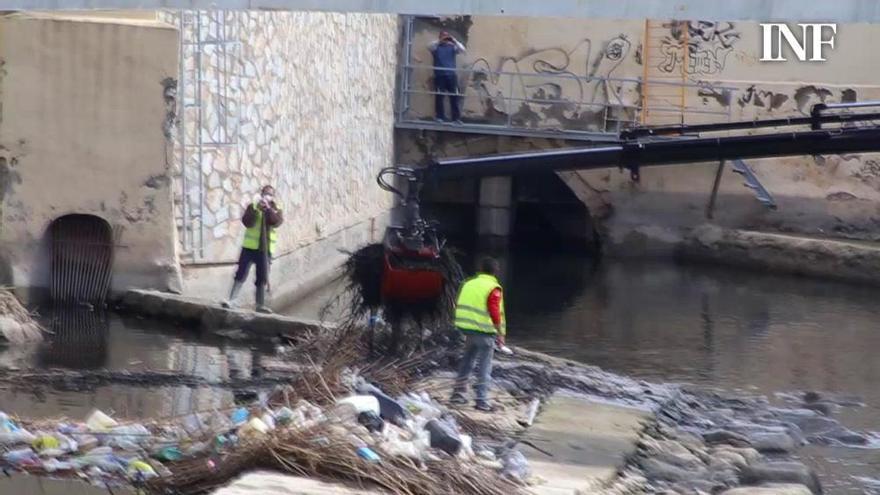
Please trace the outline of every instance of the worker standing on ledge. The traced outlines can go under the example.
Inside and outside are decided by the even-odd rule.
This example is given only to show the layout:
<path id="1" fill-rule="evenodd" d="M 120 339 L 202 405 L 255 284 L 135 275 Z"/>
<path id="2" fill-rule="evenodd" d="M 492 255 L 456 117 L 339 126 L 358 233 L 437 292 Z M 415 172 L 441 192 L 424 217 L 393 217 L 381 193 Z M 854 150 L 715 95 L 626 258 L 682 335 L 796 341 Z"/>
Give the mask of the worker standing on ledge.
<path id="1" fill-rule="evenodd" d="M 465 47 L 446 31 L 441 31 L 438 39 L 430 44 L 429 49 L 433 56 L 435 97 L 435 116 L 437 121 L 445 121 L 444 95 L 449 95 L 452 118 L 457 124 L 461 124 L 459 102 L 460 96 L 456 71 L 456 54 L 465 52 Z"/>
<path id="2" fill-rule="evenodd" d="M 455 327 L 466 336 L 465 351 L 459 369 L 453 393 L 450 401 L 455 404 L 467 404 L 465 394 L 469 378 L 475 364 L 477 365 L 476 398 L 476 409 L 489 412 L 494 409 L 488 402 L 488 388 L 491 377 L 492 361 L 495 344 L 504 348 L 506 326 L 502 287 L 497 278 L 500 271 L 498 261 L 490 257 L 480 261 L 478 274 L 465 281 L 459 292 L 455 312 Z"/>
<path id="3" fill-rule="evenodd" d="M 269 265 L 276 246 L 276 230 L 283 222 L 282 210 L 276 203 L 274 197 L 275 190 L 272 186 L 267 185 L 262 188 L 260 198 L 248 205 L 242 217 L 242 222 L 246 228 L 242 248 L 229 299 L 222 304 L 227 308 L 232 307 L 247 277 L 252 264 L 256 264 L 256 311 L 266 313 L 272 312 L 265 303 L 266 288 L 268 283 Z"/>

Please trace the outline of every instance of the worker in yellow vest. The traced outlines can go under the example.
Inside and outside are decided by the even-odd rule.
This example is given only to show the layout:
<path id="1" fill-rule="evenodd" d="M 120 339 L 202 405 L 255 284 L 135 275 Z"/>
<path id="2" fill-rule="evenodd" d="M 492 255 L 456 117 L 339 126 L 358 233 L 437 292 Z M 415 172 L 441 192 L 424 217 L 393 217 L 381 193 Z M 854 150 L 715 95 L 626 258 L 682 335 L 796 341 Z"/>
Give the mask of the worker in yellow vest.
<path id="1" fill-rule="evenodd" d="M 272 254 L 275 253 L 277 235 L 276 230 L 283 222 L 282 209 L 276 204 L 274 195 L 275 191 L 272 186 L 267 185 L 262 188 L 260 198 L 247 206 L 242 218 L 242 222 L 246 228 L 242 248 L 229 299 L 223 303 L 223 307 L 232 307 L 247 277 L 251 264 L 256 265 L 256 311 L 266 313 L 272 312 L 265 303 L 265 294 L 268 281 L 268 270 Z"/>
<path id="2" fill-rule="evenodd" d="M 499 347 L 503 347 L 506 333 L 506 324 L 502 288 L 498 279 L 499 265 L 496 259 L 485 258 L 480 263 L 477 275 L 465 281 L 459 292 L 455 312 L 455 326 L 466 338 L 465 351 L 460 364 L 451 402 L 455 404 L 467 404 L 465 395 L 469 379 L 475 365 L 477 366 L 477 378 L 475 386 L 476 400 L 476 409 L 489 412 L 494 409 L 488 402 L 488 386 L 491 379 L 492 360 L 496 343 Z"/>

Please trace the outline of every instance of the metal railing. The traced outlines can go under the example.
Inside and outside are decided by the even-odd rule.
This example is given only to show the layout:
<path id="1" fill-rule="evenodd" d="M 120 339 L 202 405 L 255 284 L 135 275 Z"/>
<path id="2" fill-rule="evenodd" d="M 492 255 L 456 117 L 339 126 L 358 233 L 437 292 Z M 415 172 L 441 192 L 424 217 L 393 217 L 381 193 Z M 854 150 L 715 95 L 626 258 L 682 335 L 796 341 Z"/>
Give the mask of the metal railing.
<path id="1" fill-rule="evenodd" d="M 639 78 L 619 78 L 580 76 L 565 72 L 516 72 L 468 67 L 454 69 L 460 91 L 452 93 L 435 90 L 432 84 L 434 66 L 403 64 L 401 68 L 401 82 L 397 120 L 398 124 L 431 124 L 434 119 L 434 100 L 437 95 L 458 97 L 465 127 L 476 127 L 480 130 L 509 133 L 548 132 L 581 135 L 586 138 L 617 134 L 622 130 L 639 124 L 644 109 L 638 92 L 644 82 Z M 728 121 L 731 116 L 729 107 L 723 110 L 711 110 L 670 104 L 651 106 L 650 112 L 687 115 L 703 115 L 717 121 Z M 647 84 L 679 86 L 693 92 L 692 98 L 697 100 L 697 92 L 705 88 L 705 84 L 691 84 L 649 80 Z M 738 88 L 713 86 L 717 90 L 734 90 Z M 629 98 L 622 92 L 633 91 Z M 482 109 L 482 115 L 474 110 Z"/>
<path id="2" fill-rule="evenodd" d="M 458 84 L 458 93 L 449 93 L 436 90 L 433 84 L 434 66 L 414 63 L 414 41 L 416 24 L 424 19 L 406 15 L 403 24 L 403 41 L 399 69 L 396 121 L 399 127 L 429 128 L 449 125 L 435 121 L 434 100 L 437 96 L 454 96 L 458 98 L 464 122 L 455 127 L 461 131 L 506 134 L 563 136 L 584 139 L 610 139 L 622 130 L 645 122 L 647 114 L 679 116 L 683 122 L 687 114 L 710 121 L 730 121 L 732 109 L 708 109 L 700 104 L 699 92 L 708 86 L 717 91 L 739 91 L 733 87 L 724 87 L 712 84 L 654 80 L 645 81 L 642 77 L 607 77 L 580 75 L 570 71 L 552 68 L 532 72 L 492 69 L 484 59 L 454 70 Z M 649 108 L 644 108 L 643 90 L 646 84 L 657 87 L 678 87 L 686 97 L 667 102 L 652 100 Z"/>

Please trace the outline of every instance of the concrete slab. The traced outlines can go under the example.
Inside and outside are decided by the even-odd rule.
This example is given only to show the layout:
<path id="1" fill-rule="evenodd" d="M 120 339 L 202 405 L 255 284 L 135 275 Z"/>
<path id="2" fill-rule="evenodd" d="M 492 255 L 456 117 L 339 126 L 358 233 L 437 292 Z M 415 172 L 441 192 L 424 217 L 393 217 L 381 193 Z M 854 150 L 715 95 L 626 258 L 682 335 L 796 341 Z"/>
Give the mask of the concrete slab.
<path id="1" fill-rule="evenodd" d="M 650 413 L 639 409 L 597 402 L 582 398 L 556 394 L 544 406 L 534 425 L 525 432 L 524 439 L 538 448 L 524 444 L 520 445 L 521 451 L 529 461 L 533 476 L 545 481 L 530 488 L 531 492 L 538 495 L 556 495 L 589 493 L 614 479 L 618 471 L 624 464 L 627 456 L 636 451 L 636 445 Z"/>
<path id="2" fill-rule="evenodd" d="M 209 330 L 242 329 L 248 337 L 274 337 L 279 335 L 292 336 L 311 331 L 318 331 L 327 327 L 319 322 L 275 314 L 261 314 L 250 310 L 222 308 L 217 302 L 157 291 L 143 290 L 130 290 L 119 300 L 124 309 L 151 317 L 192 323 Z"/>
<path id="3" fill-rule="evenodd" d="M 217 490 L 213 495 L 348 495 L 380 495 L 384 492 L 353 486 L 325 482 L 314 479 L 265 471 L 249 473 L 233 481 L 228 485 Z"/>

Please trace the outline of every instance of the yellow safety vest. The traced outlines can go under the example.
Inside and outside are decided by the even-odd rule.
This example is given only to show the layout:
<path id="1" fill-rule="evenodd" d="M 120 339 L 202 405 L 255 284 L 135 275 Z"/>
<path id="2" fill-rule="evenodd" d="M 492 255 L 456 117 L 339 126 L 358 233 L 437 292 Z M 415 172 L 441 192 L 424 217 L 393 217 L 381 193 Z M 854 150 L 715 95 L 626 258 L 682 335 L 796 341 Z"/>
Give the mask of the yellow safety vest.
<path id="1" fill-rule="evenodd" d="M 256 220 L 253 226 L 246 229 L 243 243 L 243 247 L 249 249 L 258 250 L 260 246 L 261 229 L 263 220 L 263 212 L 258 207 L 255 201 L 252 206 L 256 213 Z M 269 244 L 269 253 L 275 253 L 275 250 L 277 235 L 275 228 L 269 226 L 268 230 Z"/>
<path id="2" fill-rule="evenodd" d="M 497 333 L 488 310 L 487 300 L 493 289 L 503 289 L 495 276 L 487 274 L 480 274 L 465 281 L 460 290 L 457 301 L 455 313 L 455 326 L 460 329 L 493 334 Z M 500 334 L 506 336 L 506 322 L 503 295 L 500 306 L 501 316 Z"/>

